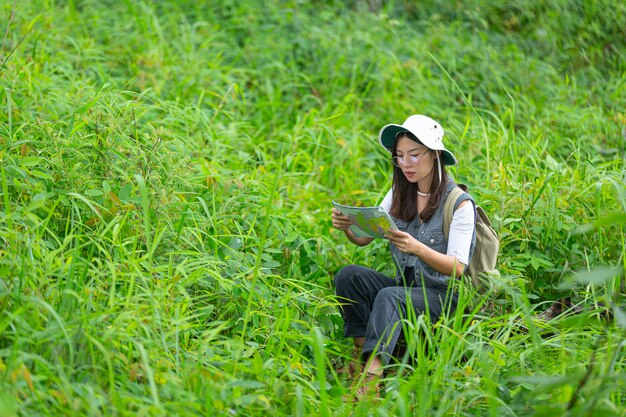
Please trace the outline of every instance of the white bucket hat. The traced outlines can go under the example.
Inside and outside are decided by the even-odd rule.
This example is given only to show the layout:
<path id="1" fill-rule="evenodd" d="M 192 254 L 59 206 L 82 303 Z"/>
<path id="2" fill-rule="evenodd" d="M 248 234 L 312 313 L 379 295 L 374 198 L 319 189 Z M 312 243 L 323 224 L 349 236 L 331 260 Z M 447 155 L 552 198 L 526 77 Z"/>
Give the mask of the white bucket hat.
<path id="1" fill-rule="evenodd" d="M 386 150 L 390 152 L 395 142 L 397 135 L 402 132 L 409 132 L 415 136 L 423 145 L 432 150 L 441 151 L 441 159 L 444 165 L 456 165 L 458 161 L 451 152 L 445 149 L 443 142 L 444 131 L 440 124 L 434 120 L 424 115 L 410 115 L 402 125 L 392 124 L 385 125 L 380 131 L 378 138 L 380 143 Z"/>

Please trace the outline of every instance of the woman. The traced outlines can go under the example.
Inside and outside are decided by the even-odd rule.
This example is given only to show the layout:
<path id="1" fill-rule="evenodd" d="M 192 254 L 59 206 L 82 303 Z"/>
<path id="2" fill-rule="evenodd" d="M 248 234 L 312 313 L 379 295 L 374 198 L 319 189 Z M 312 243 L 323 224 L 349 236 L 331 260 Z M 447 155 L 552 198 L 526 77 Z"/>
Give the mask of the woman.
<path id="1" fill-rule="evenodd" d="M 388 230 L 384 237 L 389 240 L 392 257 L 396 266 L 396 276 L 392 278 L 366 267 L 355 265 L 344 266 L 335 276 L 336 294 L 342 303 L 341 312 L 344 322 L 344 336 L 354 338 L 355 351 L 362 350 L 362 358 L 367 361 L 364 370 L 363 383 L 354 395 L 358 401 L 372 389 L 378 395 L 377 379 L 390 360 L 401 331 L 400 321 L 408 316 L 407 305 L 412 306 L 416 315 L 429 314 L 432 321 L 436 321 L 444 310 L 455 310 L 458 296 L 447 288 L 451 277 L 459 277 L 467 266 L 474 246 L 475 212 L 473 201 L 468 194 L 464 194 L 457 200 L 447 242 L 443 232 L 443 207 L 447 196 L 456 185 L 446 172 L 445 166 L 458 163 L 453 154 L 444 147 L 442 140 L 445 131 L 435 120 L 422 115 L 411 115 L 402 125 L 390 124 L 383 127 L 379 134 L 379 142 L 392 156 L 394 171 L 392 188 L 380 204 L 391 214 L 399 230 Z M 351 242 L 360 246 L 368 245 L 373 239 L 354 236 L 349 227 L 352 221 L 333 208 L 332 226 L 343 231 Z"/>

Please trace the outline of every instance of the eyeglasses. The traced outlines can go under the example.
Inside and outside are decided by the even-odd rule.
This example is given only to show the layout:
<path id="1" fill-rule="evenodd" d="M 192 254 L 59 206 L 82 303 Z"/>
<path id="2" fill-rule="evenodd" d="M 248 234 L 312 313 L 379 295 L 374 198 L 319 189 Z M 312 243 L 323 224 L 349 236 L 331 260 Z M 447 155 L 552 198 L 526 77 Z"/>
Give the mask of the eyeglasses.
<path id="1" fill-rule="evenodd" d="M 407 163 L 411 166 L 416 165 L 418 165 L 421 158 L 429 152 L 428 150 L 419 155 L 410 155 L 407 157 L 402 157 L 396 156 L 392 157 L 392 162 L 394 166 L 399 167 Z"/>

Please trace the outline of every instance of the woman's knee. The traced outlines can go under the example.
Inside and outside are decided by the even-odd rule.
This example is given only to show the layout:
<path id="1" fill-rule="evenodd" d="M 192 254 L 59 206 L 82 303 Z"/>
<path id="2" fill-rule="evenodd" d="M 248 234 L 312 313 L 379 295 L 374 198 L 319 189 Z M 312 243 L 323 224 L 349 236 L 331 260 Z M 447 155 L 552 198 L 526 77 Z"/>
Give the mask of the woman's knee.
<path id="1" fill-rule="evenodd" d="M 335 274 L 334 281 L 336 289 L 339 291 L 347 286 L 350 286 L 355 279 L 361 275 L 360 273 L 363 267 L 358 265 L 347 265 Z"/>
<path id="2" fill-rule="evenodd" d="M 396 307 L 399 303 L 402 305 L 406 303 L 406 293 L 402 289 L 402 287 L 388 287 L 380 290 L 376 296 L 375 304 L 378 304 L 388 306 L 392 305 Z"/>

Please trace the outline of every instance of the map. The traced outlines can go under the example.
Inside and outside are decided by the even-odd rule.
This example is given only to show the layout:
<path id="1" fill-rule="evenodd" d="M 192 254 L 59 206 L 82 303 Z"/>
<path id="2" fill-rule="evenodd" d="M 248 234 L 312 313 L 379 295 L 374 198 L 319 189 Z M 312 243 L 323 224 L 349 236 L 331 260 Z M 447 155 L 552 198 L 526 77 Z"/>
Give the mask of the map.
<path id="1" fill-rule="evenodd" d="M 384 238 L 384 232 L 389 229 L 397 229 L 397 227 L 389 214 L 381 206 L 369 207 L 365 207 L 347 206 L 339 204 L 333 201 L 333 206 L 343 214 L 348 216 L 353 223 L 349 228 L 353 233 L 357 237 L 380 238 Z"/>

